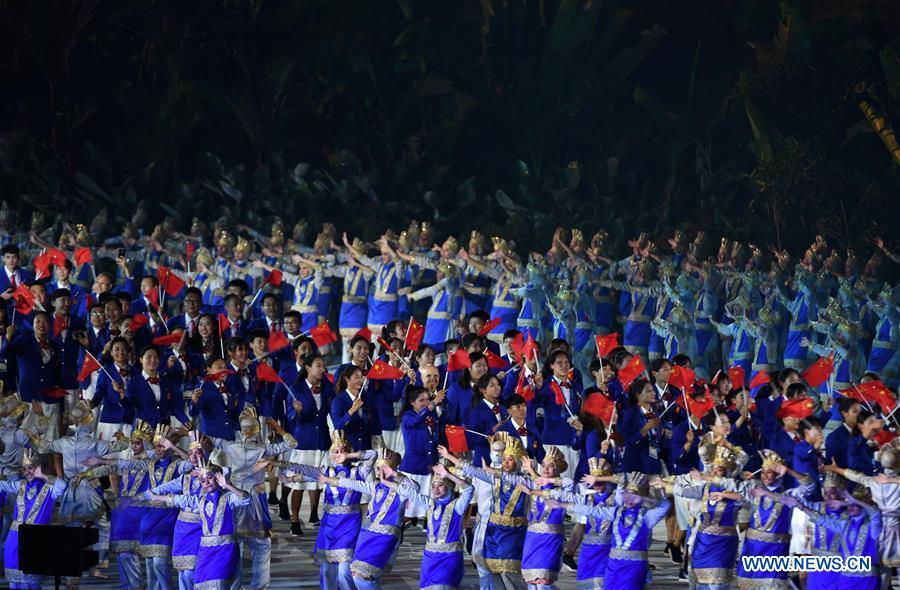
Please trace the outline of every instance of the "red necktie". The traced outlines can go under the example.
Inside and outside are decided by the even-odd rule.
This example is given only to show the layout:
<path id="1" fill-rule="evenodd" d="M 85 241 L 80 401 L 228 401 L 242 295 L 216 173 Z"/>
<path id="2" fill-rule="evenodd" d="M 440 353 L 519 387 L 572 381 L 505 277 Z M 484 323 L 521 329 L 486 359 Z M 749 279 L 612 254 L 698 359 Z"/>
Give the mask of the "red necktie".
<path id="1" fill-rule="evenodd" d="M 119 368 L 119 372 L 121 376 L 123 379 L 127 378 L 128 374 L 128 369 L 126 368 Z"/>
<path id="2" fill-rule="evenodd" d="M 39 345 L 41 349 L 49 349 L 50 347 L 50 343 L 46 340 L 39 340 Z"/>
<path id="3" fill-rule="evenodd" d="M 152 385 L 157 385 L 161 382 L 160 381 L 158 377 L 150 377 L 146 380 Z"/>
<path id="4" fill-rule="evenodd" d="M 9 277 L 10 287 L 12 290 L 16 290 L 17 288 L 16 274 L 14 271 Z"/>
<path id="5" fill-rule="evenodd" d="M 321 386 L 320 386 L 317 385 L 312 387 L 312 393 L 316 395 L 319 395 L 321 392 Z"/>
<path id="6" fill-rule="evenodd" d="M 495 415 L 499 415 L 501 411 L 499 405 L 495 405 L 492 409 L 492 410 Z"/>
<path id="7" fill-rule="evenodd" d="M 527 436 L 527 430 L 525 427 L 521 427 L 517 429 L 517 434 L 520 436 Z"/>
<path id="8" fill-rule="evenodd" d="M 196 320 L 191 320 L 189 331 L 188 335 L 192 337 L 193 336 L 194 336 L 197 324 Z"/>
<path id="9" fill-rule="evenodd" d="M 560 383 L 560 386 L 564 388 L 571 388 L 571 384 L 569 381 L 565 381 Z"/>

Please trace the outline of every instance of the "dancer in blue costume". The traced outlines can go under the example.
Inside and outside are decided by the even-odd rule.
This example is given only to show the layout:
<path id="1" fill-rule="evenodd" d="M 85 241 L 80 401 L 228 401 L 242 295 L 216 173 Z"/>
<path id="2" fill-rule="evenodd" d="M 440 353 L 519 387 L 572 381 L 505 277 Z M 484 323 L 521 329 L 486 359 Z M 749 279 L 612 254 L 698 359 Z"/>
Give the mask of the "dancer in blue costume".
<path id="1" fill-rule="evenodd" d="M 631 281 L 622 282 L 612 281 L 601 281 L 601 285 L 620 290 L 630 296 L 629 312 L 625 321 L 623 336 L 623 344 L 626 349 L 633 354 L 641 356 L 645 364 L 649 364 L 648 352 L 651 334 L 650 322 L 656 314 L 657 297 L 659 290 L 649 286 L 655 268 L 649 260 L 645 259 L 640 262 L 638 269 Z"/>
<path id="2" fill-rule="evenodd" d="M 809 356 L 801 344 L 803 338 L 812 339 L 812 332 L 809 322 L 818 319 L 816 296 L 816 275 L 798 265 L 794 274 L 794 282 L 796 293 L 792 299 L 788 298 L 779 288 L 776 292 L 779 302 L 787 309 L 790 316 L 790 321 L 784 353 L 783 366 L 803 370 L 809 363 Z"/>
<path id="3" fill-rule="evenodd" d="M 429 297 L 433 299 L 428 311 L 423 342 L 443 352 L 443 345 L 446 340 L 453 337 L 455 328 L 462 318 L 462 294 L 458 268 L 446 260 L 442 260 L 437 264 L 438 276 L 438 282 L 430 287 L 412 292 L 409 296 L 410 301 L 416 301 Z"/>
<path id="4" fill-rule="evenodd" d="M 886 285 L 876 300 L 870 300 L 870 307 L 878 318 L 875 330 L 875 335 L 866 371 L 878 374 L 883 382 L 890 387 L 896 388 L 900 382 L 900 340 L 900 286 L 895 286 L 892 290 Z"/>
<path id="5" fill-rule="evenodd" d="M 822 358 L 834 354 L 834 369 L 829 383 L 822 384 L 819 390 L 828 391 L 848 389 L 861 378 L 865 368 L 865 356 L 859 341 L 859 335 L 862 331 L 861 326 L 844 317 L 835 299 L 819 316 L 821 320 L 809 322 L 811 327 L 815 333 L 825 336 L 825 345 L 818 344 L 809 340 L 801 340 L 801 345 Z"/>
<path id="6" fill-rule="evenodd" d="M 834 587 L 844 590 L 876 590 L 881 587 L 880 571 L 878 564 L 879 554 L 879 539 L 882 528 L 882 513 L 872 503 L 872 493 L 866 486 L 858 486 L 852 495 L 846 490 L 841 490 L 842 502 L 836 502 L 837 505 L 845 508 L 844 515 L 823 514 L 803 504 L 797 497 L 781 496 L 780 501 L 786 506 L 804 511 L 819 526 L 827 528 L 839 537 L 839 555 L 846 561 L 852 557 L 866 557 L 870 559 L 871 567 L 868 571 L 841 572 Z M 824 588 L 829 586 L 818 586 Z"/>
<path id="7" fill-rule="evenodd" d="M 364 257 L 366 252 L 365 243 L 355 237 L 352 243 L 347 245 L 348 253 L 342 257 L 344 263 L 332 269 L 336 276 L 343 276 L 343 291 L 339 319 L 339 330 L 343 343 L 343 361 L 347 362 L 349 358 L 349 342 L 358 331 L 367 325 L 367 303 L 371 270 L 357 262 L 357 258 Z"/>
<path id="8" fill-rule="evenodd" d="M 412 493 L 406 502 L 426 511 L 426 542 L 422 557 L 420 573 L 420 590 L 452 590 L 458 588 L 462 582 L 464 574 L 464 562 L 463 555 L 465 514 L 474 494 L 474 487 L 447 470 L 443 465 L 438 464 L 433 467 L 430 496 L 420 492 Z"/>
<path id="9" fill-rule="evenodd" d="M 458 249 L 458 255 L 468 263 L 462 271 L 462 288 L 464 296 L 464 313 L 467 315 L 479 309 L 486 310 L 490 307 L 492 284 L 496 278 L 491 272 L 486 270 L 491 267 L 485 260 L 486 239 L 482 233 L 472 229 L 467 249 Z"/>
<path id="10" fill-rule="evenodd" d="M 518 288 L 521 283 L 521 267 L 517 256 L 514 252 L 504 249 L 499 251 L 499 258 L 500 262 L 498 266 L 487 265 L 480 261 L 474 259 L 463 250 L 461 253 L 468 266 L 474 266 L 485 276 L 491 278 L 493 284 L 487 305 L 484 309 L 489 309 L 491 318 L 498 318 L 501 322 L 491 330 L 488 337 L 497 342 L 502 341 L 503 334 L 510 329 L 515 329 L 517 325 L 517 319 L 521 305 L 521 297 L 516 294 Z"/>
<path id="11" fill-rule="evenodd" d="M 841 494 L 846 488 L 846 480 L 835 473 L 827 473 L 823 484 L 822 493 L 823 501 L 815 502 L 804 500 L 799 501 L 803 506 L 813 511 L 816 515 L 810 517 L 810 521 L 813 525 L 812 534 L 812 554 L 818 556 L 840 556 L 840 535 L 817 521 L 819 516 L 826 516 L 838 518 L 846 517 L 846 510 L 840 501 Z M 835 589 L 839 588 L 840 572 L 832 571 L 815 571 L 807 573 L 807 588 Z"/>
<path id="12" fill-rule="evenodd" d="M 328 483 L 324 488 L 325 506 L 312 556 L 319 566 L 321 587 L 326 590 L 357 590 L 350 569 L 362 521 L 361 505 L 362 493 Z M 297 473 L 290 478 L 281 478 L 287 482 L 319 482 L 320 478 L 332 479 L 341 478 L 363 482 L 367 480 L 377 456 L 376 452 L 371 450 L 354 452 L 352 445 L 341 430 L 332 431 L 332 443 L 328 453 L 329 463 L 325 466 L 313 466 L 290 463 L 278 463 L 282 468 Z M 349 463 L 354 459 L 361 460 L 356 466 Z"/>
<path id="13" fill-rule="evenodd" d="M 354 249 L 350 248 L 345 235 L 344 240 L 349 252 L 360 265 L 367 269 L 372 278 L 371 286 L 368 298 L 368 311 L 367 324 L 370 331 L 374 334 L 380 334 L 383 328 L 392 320 L 398 317 L 398 307 L 400 280 L 404 272 L 403 263 L 394 252 L 389 243 L 389 237 L 387 233 L 378 240 L 377 245 L 380 250 L 380 258 L 374 258 L 358 254 Z"/>
<path id="14" fill-rule="evenodd" d="M 615 320 L 615 308 L 613 298 L 613 292 L 608 288 L 601 285 L 599 281 L 606 275 L 609 266 L 615 262 L 603 255 L 608 237 L 608 233 L 601 229 L 596 232 L 592 238 L 590 246 L 585 253 L 590 263 L 589 268 L 593 271 L 593 275 L 590 279 L 591 287 L 591 294 L 595 307 L 595 327 L 598 333 L 603 335 L 612 331 Z"/>
<path id="15" fill-rule="evenodd" d="M 524 286 L 512 290 L 512 295 L 521 299 L 521 307 L 516 322 L 516 326 L 526 337 L 530 335 L 534 340 L 540 340 L 546 314 L 547 283 L 542 266 L 536 261 L 530 261 L 526 267 L 527 280 Z"/>
<path id="16" fill-rule="evenodd" d="M 298 265 L 297 272 L 293 273 L 282 269 L 282 281 L 292 286 L 293 294 L 290 309 L 300 311 L 302 320 L 301 331 L 306 333 L 326 319 L 319 312 L 319 294 L 324 282 L 324 276 L 322 268 L 319 264 L 297 255 L 293 255 L 292 259 L 294 263 Z M 270 272 L 276 270 L 277 266 L 266 264 L 258 260 L 253 264 Z"/>
<path id="17" fill-rule="evenodd" d="M 150 499 L 178 508 L 181 512 L 199 515 L 202 532 L 200 539 L 192 588 L 199 590 L 228 590 L 239 576 L 240 551 L 234 528 L 233 508 L 240 506 L 247 507 L 252 500 L 251 495 L 227 482 L 221 467 L 202 460 L 198 476 L 202 483 L 202 492 L 172 496 L 149 492 Z"/>
<path id="18" fill-rule="evenodd" d="M 726 361 L 727 366 L 742 366 L 745 375 L 751 374 L 754 355 L 754 347 L 752 339 L 746 325 L 750 304 L 749 299 L 742 297 L 729 302 L 725 306 L 725 314 L 732 319 L 732 323 L 720 323 L 710 318 L 710 322 L 721 335 L 732 339 Z"/>
<path id="19" fill-rule="evenodd" d="M 789 551 L 792 513 L 791 508 L 777 502 L 779 495 L 793 495 L 805 497 L 811 494 L 816 488 L 816 482 L 806 476 L 788 468 L 782 458 L 770 449 L 761 450 L 763 460 L 759 481 L 743 482 L 735 487 L 751 505 L 750 522 L 741 551 L 741 557 L 750 556 L 787 556 Z M 742 558 L 737 565 L 738 587 L 742 590 L 767 589 L 771 588 L 788 590 L 789 586 L 786 571 L 752 571 L 745 569 Z M 784 490 L 782 481 L 786 473 L 798 480 L 801 486 Z"/>
<path id="20" fill-rule="evenodd" d="M 664 518 L 670 507 L 670 502 L 664 497 L 657 499 L 649 497 L 649 479 L 645 474 L 633 472 L 622 477 L 616 491 L 616 506 L 573 504 L 548 500 L 547 504 L 552 508 L 565 507 L 573 514 L 601 519 L 611 523 L 613 541 L 603 577 L 618 590 L 643 590 L 649 583 L 648 551 L 653 527 Z"/>
<path id="21" fill-rule="evenodd" d="M 17 589 L 39 590 L 41 586 L 42 576 L 24 573 L 19 567 L 19 527 L 24 524 L 29 525 L 47 525 L 51 523 L 54 503 L 61 498 L 67 487 L 67 483 L 64 479 L 43 475 L 38 454 L 33 449 L 25 449 L 22 461 L 22 475 L 0 480 L 0 492 L 15 496 L 12 524 L 3 548 L 5 576 L 10 588 Z"/>
<path id="22" fill-rule="evenodd" d="M 737 491 L 728 491 L 724 484 L 738 466 L 738 458 L 734 450 L 726 446 L 716 446 L 707 475 L 695 471 L 689 475 L 676 476 L 673 493 L 677 496 L 697 501 L 699 510 L 691 530 L 692 537 L 688 544 L 691 558 L 691 581 L 700 590 L 723 590 L 730 587 L 733 582 L 735 562 L 739 543 L 737 525 L 737 518 L 744 498 Z"/>
<path id="23" fill-rule="evenodd" d="M 694 336 L 698 358 L 694 363 L 696 369 L 706 371 L 708 375 L 710 370 L 720 364 L 720 344 L 716 329 L 710 322 L 710 318 L 718 317 L 719 309 L 719 290 L 721 279 L 717 269 L 710 265 L 703 265 L 699 270 L 698 274 L 701 285 L 694 310 Z M 693 270 L 694 266 L 687 266 Z"/>
<path id="24" fill-rule="evenodd" d="M 776 303 L 769 297 L 763 306 L 758 312 L 755 320 L 751 319 L 746 320 L 744 324 L 745 328 L 755 344 L 755 348 L 752 365 L 752 372 L 747 380 L 747 384 L 759 373 L 777 370 L 779 362 L 782 356 L 779 351 L 779 341 L 780 335 L 779 330 L 782 320 L 781 315 L 775 308 Z"/>
<path id="25" fill-rule="evenodd" d="M 407 499 L 419 491 L 417 484 L 397 471 L 401 460 L 400 454 L 386 448 L 381 448 L 376 465 L 376 482 L 366 482 L 353 478 L 342 477 L 334 478 L 320 477 L 320 483 L 333 485 L 368 495 L 371 499 L 358 536 L 350 569 L 357 590 L 376 590 L 381 588 L 383 575 L 389 571 L 395 560 L 405 516 Z"/>
<path id="26" fill-rule="evenodd" d="M 492 445 L 498 445 L 497 451 L 502 449 L 500 471 L 487 467 L 487 461 L 483 459 L 483 468 L 477 468 L 470 463 L 462 461 L 447 451 L 446 447 L 438 447 L 441 456 L 462 469 L 463 475 L 489 483 L 492 487 L 491 510 L 485 534 L 483 554 L 485 564 L 493 578 L 493 588 L 497 590 L 525 590 L 525 584 L 522 577 L 521 563 L 528 521 L 527 514 L 527 496 L 518 484 L 530 484 L 531 478 L 518 473 L 522 462 L 529 460 L 520 439 L 511 437 L 507 432 L 498 432 Z"/>

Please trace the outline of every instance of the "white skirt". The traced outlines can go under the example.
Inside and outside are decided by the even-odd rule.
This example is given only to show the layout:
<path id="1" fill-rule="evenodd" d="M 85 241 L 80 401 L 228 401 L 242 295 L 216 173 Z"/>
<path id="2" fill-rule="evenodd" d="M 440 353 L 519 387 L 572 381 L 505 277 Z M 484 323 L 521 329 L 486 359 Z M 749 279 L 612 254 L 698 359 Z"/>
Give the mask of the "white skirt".
<path id="1" fill-rule="evenodd" d="M 795 509 L 792 514 L 791 525 L 791 539 L 789 553 L 801 555 L 811 553 L 810 541 L 812 524 L 808 515 L 803 510 Z"/>
<path id="2" fill-rule="evenodd" d="M 396 452 L 402 456 L 405 454 L 405 442 L 400 429 L 394 430 L 382 430 L 382 437 L 384 442 L 384 446 Z"/>
<path id="3" fill-rule="evenodd" d="M 97 436 L 99 440 L 106 441 L 114 441 L 116 432 L 121 431 L 126 437 L 130 437 L 133 429 L 132 424 L 97 422 Z M 106 456 L 120 459 L 125 459 L 125 451 L 119 451 Z"/>
<path id="4" fill-rule="evenodd" d="M 290 450 L 288 462 L 315 467 L 320 467 L 325 464 L 326 456 L 325 451 L 317 450 Z M 286 484 L 288 488 L 296 490 L 317 490 L 323 487 L 317 482 L 302 482 L 290 483 Z M 282 472 L 286 477 L 290 477 L 298 473 L 285 468 Z"/>
<path id="5" fill-rule="evenodd" d="M 431 491 L 430 487 L 432 477 L 430 474 L 426 475 L 419 475 L 400 471 L 402 474 L 418 484 L 420 493 L 430 497 Z M 427 507 L 408 502 L 406 506 L 405 516 L 408 518 L 425 518 L 427 511 Z"/>

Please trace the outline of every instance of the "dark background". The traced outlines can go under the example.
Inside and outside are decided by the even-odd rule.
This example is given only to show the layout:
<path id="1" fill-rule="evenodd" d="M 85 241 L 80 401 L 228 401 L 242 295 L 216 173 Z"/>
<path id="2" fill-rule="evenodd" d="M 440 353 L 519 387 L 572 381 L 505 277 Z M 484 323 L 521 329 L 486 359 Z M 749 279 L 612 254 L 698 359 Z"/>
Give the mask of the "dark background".
<path id="1" fill-rule="evenodd" d="M 186 1 L 0 0 L 0 72 L 6 89 L 0 107 L 0 196 L 24 215 L 32 208 L 85 223 L 103 206 L 124 221 L 140 201 L 149 201 L 154 220 L 173 214 L 186 231 L 193 215 L 213 220 L 225 211 L 263 227 L 278 213 L 289 225 L 301 217 L 371 239 L 389 225 L 401 230 L 411 218 L 434 221 L 441 233 L 461 234 L 472 227 L 513 238 L 520 247 L 546 247 L 556 224 L 583 228 L 588 236 L 604 226 L 619 243 L 643 230 L 664 238 L 678 228 L 800 251 L 820 232 L 833 247 L 870 253 L 869 237 L 896 233 L 900 202 L 896 177 L 900 151 L 892 127 L 900 123 L 900 4 L 894 0 L 763 1 L 759 0 L 424 0 Z"/>

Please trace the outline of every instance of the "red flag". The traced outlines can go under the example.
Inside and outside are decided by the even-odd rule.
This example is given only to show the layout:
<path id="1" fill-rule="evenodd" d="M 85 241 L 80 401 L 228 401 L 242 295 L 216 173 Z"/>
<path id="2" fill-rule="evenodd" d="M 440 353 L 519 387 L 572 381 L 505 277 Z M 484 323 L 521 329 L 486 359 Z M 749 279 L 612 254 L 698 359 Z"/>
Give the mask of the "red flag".
<path id="1" fill-rule="evenodd" d="M 492 318 L 486 323 L 484 325 L 478 333 L 479 336 L 484 337 L 496 328 L 501 322 L 501 318 Z"/>
<path id="2" fill-rule="evenodd" d="M 222 337 L 226 331 L 232 326 L 231 322 L 225 314 L 218 314 L 218 318 L 219 336 Z"/>
<path id="3" fill-rule="evenodd" d="M 256 374 L 258 381 L 277 383 L 283 383 L 283 381 L 274 368 L 263 362 L 261 362 L 257 365 Z"/>
<path id="4" fill-rule="evenodd" d="M 169 297 L 175 297 L 186 287 L 186 283 L 178 277 L 166 266 L 161 265 L 158 269 L 157 276 L 159 283 Z"/>
<path id="5" fill-rule="evenodd" d="M 628 363 L 618 371 L 618 377 L 624 389 L 627 389 L 637 377 L 646 371 L 644 366 L 640 357 L 636 355 L 632 357 Z"/>
<path id="6" fill-rule="evenodd" d="M 82 381 L 88 378 L 92 374 L 101 368 L 101 364 L 90 354 L 86 354 L 80 371 L 77 377 L 77 381 Z"/>
<path id="7" fill-rule="evenodd" d="M 612 350 L 619 346 L 618 340 L 619 336 L 618 333 L 611 333 L 606 335 L 596 335 L 595 338 L 598 354 L 602 358 L 607 357 Z"/>
<path id="8" fill-rule="evenodd" d="M 803 371 L 802 376 L 811 388 L 816 388 L 826 382 L 831 375 L 834 369 L 833 354 L 827 358 L 821 357 Z"/>
<path id="9" fill-rule="evenodd" d="M 710 411 L 714 408 L 715 403 L 710 395 L 708 390 L 706 390 L 704 398 L 702 400 L 698 400 L 690 396 L 687 396 L 688 403 L 690 414 L 698 420 L 700 420 Z"/>
<path id="10" fill-rule="evenodd" d="M 388 344 L 383 338 L 379 336 L 377 339 L 378 344 L 382 347 L 382 349 L 391 353 L 400 355 Z"/>
<path id="11" fill-rule="evenodd" d="M 550 383 L 550 387 L 554 394 L 556 404 L 562 406 L 566 405 L 565 397 L 563 392 L 560 386 L 556 381 L 551 379 Z"/>
<path id="12" fill-rule="evenodd" d="M 268 337 L 267 349 L 270 353 L 284 348 L 290 346 L 290 342 L 289 340 L 282 331 L 271 330 Z"/>
<path id="13" fill-rule="evenodd" d="M 421 344 L 425 332 L 424 327 L 415 320 L 415 318 L 410 318 L 410 321 L 404 346 L 407 351 L 413 351 L 417 350 Z"/>
<path id="14" fill-rule="evenodd" d="M 673 365 L 668 381 L 668 384 L 678 389 L 683 389 L 687 391 L 692 389 L 694 382 L 696 378 L 693 370 L 689 368 L 677 365 Z"/>
<path id="15" fill-rule="evenodd" d="M 615 409 L 615 403 L 605 396 L 599 393 L 593 393 L 586 398 L 583 411 L 598 418 L 608 425 L 611 421 Z"/>
<path id="16" fill-rule="evenodd" d="M 145 315 L 141 314 L 136 314 L 131 318 L 131 322 L 128 328 L 130 332 L 135 333 L 139 329 L 149 323 L 149 319 Z"/>
<path id="17" fill-rule="evenodd" d="M 727 373 L 732 385 L 733 390 L 737 390 L 743 388 L 745 381 L 745 372 L 742 366 L 735 366 L 728 369 Z"/>
<path id="18" fill-rule="evenodd" d="M 327 322 L 323 322 L 310 330 L 310 334 L 317 346 L 324 346 L 337 341 L 337 336 L 332 331 L 328 323 Z"/>
<path id="19" fill-rule="evenodd" d="M 523 355 L 525 360 L 528 361 L 536 360 L 537 345 L 529 332 L 525 343 L 522 350 Z"/>
<path id="20" fill-rule="evenodd" d="M 363 327 L 358 331 L 354 334 L 354 338 L 360 336 L 364 338 L 370 343 L 372 338 L 372 333 L 367 327 Z"/>
<path id="21" fill-rule="evenodd" d="M 861 402 L 877 403 L 882 409 L 888 412 L 893 410 L 897 403 L 890 391 L 881 381 L 876 380 L 857 385 L 840 392 L 846 396 Z"/>
<path id="22" fill-rule="evenodd" d="M 489 350 L 487 348 L 482 352 L 487 361 L 489 368 L 504 370 L 509 367 L 509 363 L 505 359 Z"/>
<path id="23" fill-rule="evenodd" d="M 34 298 L 28 287 L 21 283 L 19 283 L 13 294 L 15 305 L 15 312 L 22 314 L 29 314 L 34 310 L 35 306 Z"/>
<path id="24" fill-rule="evenodd" d="M 51 264 L 58 266 L 64 266 L 67 260 L 66 256 L 64 252 L 56 248 L 47 248 L 46 253 L 49 257 Z"/>
<path id="25" fill-rule="evenodd" d="M 759 371 L 752 379 L 749 386 L 751 390 L 766 384 L 771 383 L 771 378 L 767 371 Z"/>
<path id="26" fill-rule="evenodd" d="M 448 450 L 452 453 L 463 453 L 469 451 L 464 428 L 452 425 L 446 425 L 445 430 L 448 443 Z"/>
<path id="27" fill-rule="evenodd" d="M 152 339 L 152 345 L 163 346 L 175 344 L 181 341 L 183 335 L 183 331 L 174 331 L 170 333 Z"/>
<path id="28" fill-rule="evenodd" d="M 228 375 L 235 374 L 235 370 L 225 369 L 223 370 L 207 374 L 203 377 L 203 381 L 208 382 L 214 382 L 219 381 L 223 379 Z"/>
<path id="29" fill-rule="evenodd" d="M 75 264 L 78 265 L 88 264 L 93 262 L 93 254 L 91 248 L 87 247 L 83 247 L 79 248 L 76 248 L 74 255 Z"/>
<path id="30" fill-rule="evenodd" d="M 190 241 L 186 241 L 185 245 L 186 257 L 189 261 L 193 255 L 195 248 L 194 244 Z"/>
<path id="31" fill-rule="evenodd" d="M 44 390 L 44 396 L 53 399 L 61 399 L 65 398 L 69 394 L 66 390 L 58 386 L 53 386 Z"/>
<path id="32" fill-rule="evenodd" d="M 873 439 L 877 442 L 879 446 L 882 446 L 889 443 L 896 438 L 900 437 L 900 434 L 886 430 L 882 430 L 873 436 Z"/>
<path id="33" fill-rule="evenodd" d="M 405 373 L 399 368 L 393 367 L 386 362 L 378 358 L 368 372 L 366 376 L 369 380 L 386 380 L 401 379 L 405 377 Z"/>
<path id="34" fill-rule="evenodd" d="M 39 279 L 43 277 L 48 277 L 50 274 L 49 268 L 52 263 L 51 257 L 47 252 L 36 255 L 32 261 L 36 274 L 36 279 Z"/>
<path id="35" fill-rule="evenodd" d="M 54 339 L 62 332 L 68 328 L 68 318 L 54 314 L 53 318 L 52 333 Z"/>
<path id="36" fill-rule="evenodd" d="M 512 357 L 517 361 L 515 362 L 521 362 L 524 346 L 524 335 L 520 332 L 510 341 L 509 348 L 512 353 Z"/>
<path id="37" fill-rule="evenodd" d="M 535 396 L 534 391 L 531 385 L 525 383 L 525 371 L 523 367 L 520 370 L 515 392 L 523 397 L 526 402 L 531 402 Z"/>
<path id="38" fill-rule="evenodd" d="M 453 354 L 449 356 L 447 366 L 447 371 L 454 371 L 463 369 L 471 366 L 471 361 L 468 353 L 462 348 L 458 348 Z"/>
<path id="39" fill-rule="evenodd" d="M 159 309 L 159 301 L 160 295 L 158 289 L 154 288 L 147 292 L 146 297 L 149 301 L 151 305 L 149 306 L 153 309 Z"/>
<path id="40" fill-rule="evenodd" d="M 267 283 L 271 284 L 275 287 L 281 286 L 283 278 L 283 272 L 277 269 L 273 269 L 265 278 L 263 282 L 263 286 Z"/>
<path id="41" fill-rule="evenodd" d="M 814 409 L 814 402 L 808 397 L 802 396 L 793 399 L 785 400 L 776 413 L 776 418 L 793 417 L 799 419 L 803 419 L 811 415 Z"/>

